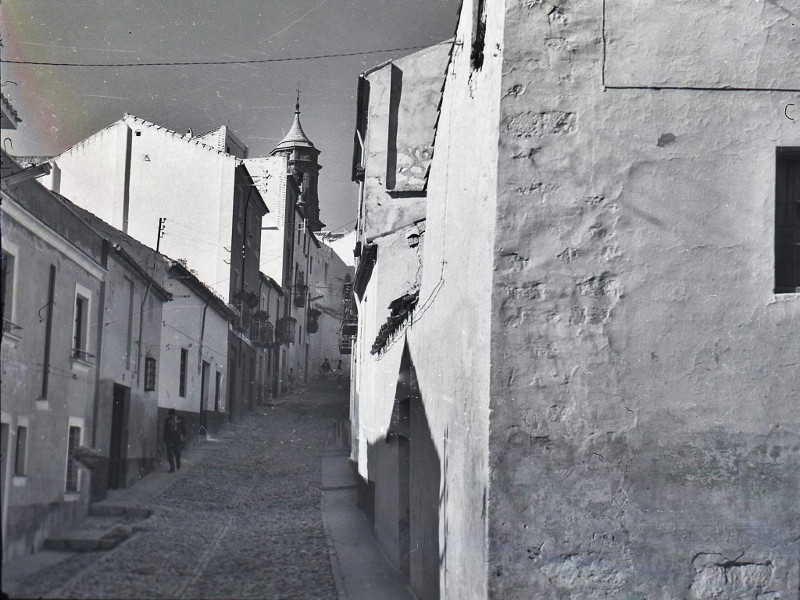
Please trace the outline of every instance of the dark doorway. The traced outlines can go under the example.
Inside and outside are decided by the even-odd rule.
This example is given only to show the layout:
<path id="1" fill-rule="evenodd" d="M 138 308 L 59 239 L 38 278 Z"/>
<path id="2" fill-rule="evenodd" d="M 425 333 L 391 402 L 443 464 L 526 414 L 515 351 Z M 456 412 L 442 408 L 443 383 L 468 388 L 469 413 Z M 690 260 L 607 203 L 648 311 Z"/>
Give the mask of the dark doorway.
<path id="1" fill-rule="evenodd" d="M 395 402 L 387 439 L 388 444 L 397 444 L 397 478 L 399 566 L 401 571 L 408 575 L 410 586 L 421 600 L 438 600 L 440 556 L 439 547 L 439 505 L 441 478 L 440 459 L 432 435 L 424 402 L 420 392 L 415 368 L 407 345 L 402 356 L 395 396 Z"/>
<path id="2" fill-rule="evenodd" d="M 273 354 L 273 374 L 272 372 L 273 380 L 273 396 L 281 395 L 282 391 L 280 388 L 281 356 L 281 352 L 279 348 L 276 348 Z"/>
<path id="3" fill-rule="evenodd" d="M 410 522 L 411 524 L 410 503 L 410 441 L 407 436 L 399 435 L 397 439 L 398 447 L 398 472 L 399 480 L 398 485 L 399 507 L 398 513 L 400 517 L 399 521 L 400 569 L 406 576 L 410 575 L 409 559 L 411 552 L 410 542 L 411 538 Z M 403 403 L 408 408 L 409 403 L 406 399 Z"/>
<path id="4" fill-rule="evenodd" d="M 130 388 L 114 383 L 111 425 L 110 449 L 109 458 L 108 489 L 117 489 L 124 486 L 126 465 L 125 464 L 126 455 L 125 450 L 126 445 L 125 434 L 125 420 L 130 394 Z"/>
<path id="5" fill-rule="evenodd" d="M 238 359 L 236 349 L 231 346 L 229 350 L 228 375 L 228 407 L 229 421 L 234 422 L 234 413 L 236 409 L 237 397 L 237 363 Z"/>
<path id="6" fill-rule="evenodd" d="M 206 361 L 202 361 L 201 382 L 201 398 L 199 411 L 200 429 L 200 433 L 207 433 L 207 421 L 206 414 L 209 396 L 210 374 L 210 363 Z"/>

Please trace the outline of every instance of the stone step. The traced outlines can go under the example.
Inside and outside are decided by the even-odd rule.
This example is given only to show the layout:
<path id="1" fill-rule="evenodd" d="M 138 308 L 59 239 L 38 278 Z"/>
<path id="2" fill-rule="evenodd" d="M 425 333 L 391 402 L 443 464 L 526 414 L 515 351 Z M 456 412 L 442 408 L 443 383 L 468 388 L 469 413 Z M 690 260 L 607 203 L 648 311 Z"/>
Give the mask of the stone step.
<path id="1" fill-rule="evenodd" d="M 108 550 L 112 549 L 138 531 L 147 530 L 147 524 L 141 516 L 121 515 L 112 516 L 91 516 L 84 520 L 80 525 L 64 534 L 46 539 L 44 545 L 45 550 L 87 552 Z"/>
<path id="2" fill-rule="evenodd" d="M 125 516 L 142 518 L 146 518 L 152 515 L 152 510 L 140 507 L 129 506 L 98 503 L 90 505 L 89 510 L 89 515 L 101 517 L 118 516 Z"/>

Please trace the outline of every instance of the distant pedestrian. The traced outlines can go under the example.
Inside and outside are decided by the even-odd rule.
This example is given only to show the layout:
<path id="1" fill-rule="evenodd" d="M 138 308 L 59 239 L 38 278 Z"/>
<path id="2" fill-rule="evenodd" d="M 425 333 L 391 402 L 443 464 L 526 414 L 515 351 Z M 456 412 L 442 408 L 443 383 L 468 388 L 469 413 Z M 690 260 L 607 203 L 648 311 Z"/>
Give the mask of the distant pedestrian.
<path id="1" fill-rule="evenodd" d="M 175 409 L 170 409 L 164 424 L 163 440 L 166 446 L 168 460 L 170 465 L 170 473 L 174 472 L 176 468 L 180 471 L 181 463 L 181 453 L 183 445 L 186 439 L 186 429 L 184 420 L 181 416 L 177 415 Z"/>
<path id="2" fill-rule="evenodd" d="M 342 360 L 340 359 L 339 358 L 336 370 L 340 372 L 341 374 L 342 370 Z"/>
<path id="3" fill-rule="evenodd" d="M 332 371 L 332 368 L 330 364 L 328 359 L 326 358 L 320 368 L 321 375 L 322 379 L 325 379 L 330 372 Z"/>
<path id="4" fill-rule="evenodd" d="M 288 375 L 288 379 L 289 391 L 294 391 L 296 380 L 295 374 L 294 373 L 293 368 L 290 368 L 289 371 Z"/>

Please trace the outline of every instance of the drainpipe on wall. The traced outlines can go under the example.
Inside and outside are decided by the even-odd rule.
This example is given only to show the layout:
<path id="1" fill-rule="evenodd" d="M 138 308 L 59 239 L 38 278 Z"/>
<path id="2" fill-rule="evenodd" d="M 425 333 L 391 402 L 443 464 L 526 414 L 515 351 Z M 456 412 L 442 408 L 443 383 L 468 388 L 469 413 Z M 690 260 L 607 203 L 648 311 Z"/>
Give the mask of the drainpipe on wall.
<path id="1" fill-rule="evenodd" d="M 201 385 L 203 381 L 202 376 L 203 351 L 204 347 L 204 336 L 206 320 L 206 314 L 211 300 L 209 297 L 203 309 L 199 345 L 198 372 L 201 376 Z M 200 404 L 199 417 L 201 426 L 203 426 L 203 416 L 204 412 L 203 397 L 204 390 L 201 388 L 200 397 Z M 206 386 L 210 386 L 210 381 L 205 381 Z M 211 373 L 209 368 L 209 378 Z"/>
<path id="2" fill-rule="evenodd" d="M 143 328 L 143 320 L 144 306 L 152 286 L 152 281 L 148 285 L 142 300 L 140 308 L 140 320 L 139 335 L 137 351 L 136 374 L 137 387 L 140 383 L 141 367 L 141 356 Z"/>
<path id="3" fill-rule="evenodd" d="M 240 292 L 244 291 L 245 276 L 246 256 L 247 228 L 247 219 L 251 193 L 251 190 L 248 186 L 247 196 L 245 204 L 242 231 L 242 255 L 241 260 L 242 274 L 240 282 Z M 240 367 L 238 372 L 241 384 L 241 376 L 244 369 L 245 362 L 242 356 L 242 341 L 243 332 L 239 332 L 238 356 L 237 357 L 240 363 Z M 247 186 L 240 184 L 240 189 Z M 243 313 L 244 306 L 241 308 Z M 253 374 L 249 374 L 251 378 Z"/>
<path id="4" fill-rule="evenodd" d="M 97 437 L 98 419 L 101 390 L 101 377 L 102 355 L 103 342 L 105 333 L 105 310 L 106 280 L 102 279 L 100 286 L 100 295 L 98 311 L 96 350 L 95 383 L 95 395 L 93 405 L 92 432 L 92 448 L 97 449 Z M 103 239 L 102 264 L 103 268 L 108 269 L 109 242 Z"/>

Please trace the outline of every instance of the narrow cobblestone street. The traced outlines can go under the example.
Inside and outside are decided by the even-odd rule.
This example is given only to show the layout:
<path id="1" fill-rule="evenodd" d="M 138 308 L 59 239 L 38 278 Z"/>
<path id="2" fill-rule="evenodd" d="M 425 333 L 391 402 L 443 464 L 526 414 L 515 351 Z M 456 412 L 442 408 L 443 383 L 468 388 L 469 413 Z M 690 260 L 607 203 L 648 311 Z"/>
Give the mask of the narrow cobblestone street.
<path id="1" fill-rule="evenodd" d="M 347 394 L 332 383 L 312 385 L 306 392 L 277 398 L 276 405 L 263 409 L 238 424 L 230 425 L 215 439 L 187 452 L 187 465 L 167 487 L 139 505 L 153 511 L 131 538 L 109 552 L 77 553 L 67 559 L 33 573 L 17 582 L 12 597 L 89 598 L 299 598 L 335 599 L 337 595 L 329 559 L 320 506 L 321 486 L 320 458 L 327 438 L 337 418 L 347 415 Z"/>

